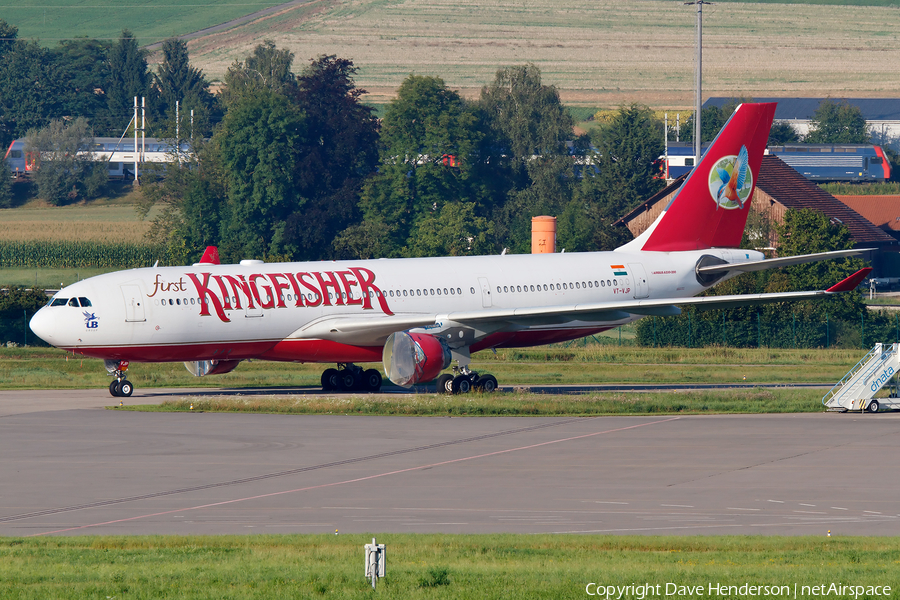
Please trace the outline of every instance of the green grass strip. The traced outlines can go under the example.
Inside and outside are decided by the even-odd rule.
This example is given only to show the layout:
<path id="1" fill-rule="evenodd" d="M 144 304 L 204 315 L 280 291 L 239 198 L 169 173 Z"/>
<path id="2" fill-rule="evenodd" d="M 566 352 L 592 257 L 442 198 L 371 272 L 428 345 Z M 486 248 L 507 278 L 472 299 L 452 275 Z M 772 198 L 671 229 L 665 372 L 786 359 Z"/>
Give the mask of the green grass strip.
<path id="1" fill-rule="evenodd" d="M 148 537 L 0 538 L 0 597 L 21 599 L 145 598 L 216 599 L 344 598 L 541 599 L 590 598 L 588 583 L 610 586 L 649 585 L 640 594 L 635 587 L 610 597 L 631 600 L 694 598 L 792 598 L 796 585 L 797 598 L 898 598 L 900 567 L 900 538 L 826 537 L 825 532 L 811 537 L 742 537 L 732 536 L 676 537 L 531 535 L 440 535 L 378 534 L 378 542 L 386 544 L 386 575 L 374 593 L 363 575 L 363 546 L 373 535 L 152 536 Z M 729 594 L 720 587 L 745 585 L 781 587 L 782 593 Z M 863 586 L 843 593 L 813 593 L 813 586 Z"/>
<path id="2" fill-rule="evenodd" d="M 238 412 L 253 413 L 430 416 L 575 416 L 684 414 L 763 413 L 821 412 L 823 408 L 820 402 L 823 390 L 791 389 L 710 390 L 710 391 L 592 393 L 572 395 L 537 394 L 522 392 L 471 393 L 466 395 L 412 394 L 377 396 L 348 394 L 334 395 L 240 396 L 188 397 L 168 400 L 159 405 L 112 407 L 117 410 L 133 410 L 151 412 Z"/>

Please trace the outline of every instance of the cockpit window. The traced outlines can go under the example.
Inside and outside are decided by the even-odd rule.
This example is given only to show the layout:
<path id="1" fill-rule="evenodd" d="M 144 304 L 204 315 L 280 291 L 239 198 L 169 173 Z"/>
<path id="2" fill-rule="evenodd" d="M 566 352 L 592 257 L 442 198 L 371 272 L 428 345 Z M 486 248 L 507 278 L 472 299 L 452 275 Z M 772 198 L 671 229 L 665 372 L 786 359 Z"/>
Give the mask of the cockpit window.
<path id="1" fill-rule="evenodd" d="M 79 297 L 78 299 L 80 303 L 81 307 L 92 307 L 91 303 L 89 299 L 85 297 Z"/>
<path id="2" fill-rule="evenodd" d="M 68 305 L 74 307 L 79 307 L 77 298 L 73 298 L 69 300 Z"/>
<path id="3" fill-rule="evenodd" d="M 50 306 L 64 306 L 68 303 L 68 299 L 66 298 L 54 298 L 51 303 Z"/>

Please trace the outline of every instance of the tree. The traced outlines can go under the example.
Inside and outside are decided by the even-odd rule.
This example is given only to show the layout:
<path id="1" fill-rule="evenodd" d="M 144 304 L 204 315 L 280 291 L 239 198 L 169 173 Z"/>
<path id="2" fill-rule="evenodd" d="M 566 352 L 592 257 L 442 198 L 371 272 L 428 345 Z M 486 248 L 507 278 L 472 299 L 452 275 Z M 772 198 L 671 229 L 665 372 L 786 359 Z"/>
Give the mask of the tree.
<path id="1" fill-rule="evenodd" d="M 484 151 L 484 161 L 492 166 L 490 178 L 497 209 L 494 213 L 498 236 L 515 252 L 528 252 L 530 247 L 530 218 L 542 214 L 559 214 L 571 199 L 574 174 L 566 142 L 572 139 L 574 120 L 562 104 L 555 86 L 542 85 L 540 71 L 534 64 L 498 70 L 493 84 L 483 87 L 479 104 L 486 116 L 489 130 Z"/>
<path id="2" fill-rule="evenodd" d="M 819 105 L 810 122 L 810 132 L 805 138 L 805 143 L 824 144 L 864 144 L 869 143 L 869 134 L 866 122 L 860 109 L 856 106 L 852 106 L 845 101 L 835 101 L 827 98 Z"/>
<path id="3" fill-rule="evenodd" d="M 163 121 L 162 129 L 168 137 L 175 137 L 177 129 L 183 139 L 189 136 L 193 137 L 193 132 L 187 132 L 185 127 L 179 123 L 177 128 L 175 123 L 176 113 L 176 103 L 180 103 L 180 119 L 184 121 L 184 115 L 189 114 L 192 108 L 195 112 L 194 125 L 201 136 L 209 132 L 209 119 L 216 109 L 216 100 L 209 90 L 209 84 L 205 79 L 201 70 L 190 65 L 186 41 L 176 38 L 169 38 L 162 43 L 163 60 L 158 67 L 154 80 L 159 96 L 156 113 Z"/>
<path id="4" fill-rule="evenodd" d="M 69 124 L 55 118 L 46 128 L 29 131 L 25 147 L 26 152 L 40 152 L 40 163 L 33 175 L 38 197 L 54 205 L 59 205 L 78 198 L 83 191 L 84 178 L 91 173 L 93 165 L 87 152 L 92 137 L 86 119 L 79 117 Z"/>
<path id="5" fill-rule="evenodd" d="M 297 80 L 296 90 L 291 94 L 295 103 L 306 115 L 308 144 L 299 150 L 297 162 L 294 166 L 297 194 L 305 200 L 301 210 L 290 214 L 285 225 L 283 239 L 284 250 L 297 260 L 316 260 L 333 257 L 335 235 L 360 219 L 358 206 L 362 183 L 375 170 L 378 160 L 378 123 L 371 108 L 362 104 L 360 100 L 365 91 L 355 87 L 353 77 L 357 70 L 350 60 L 324 55 L 312 60 Z"/>
<path id="6" fill-rule="evenodd" d="M 263 89 L 231 106 L 213 140 L 224 175 L 227 201 L 221 212 L 222 220 L 220 235 L 222 253 L 227 260 L 277 255 L 283 256 L 283 235 L 285 220 L 291 214 L 302 209 L 303 199 L 297 196 L 295 170 L 300 149 L 306 145 L 306 119 L 303 113 L 284 96 L 267 89 Z"/>
<path id="7" fill-rule="evenodd" d="M 4 20 L 0 18 L 0 57 L 16 46 L 18 34 L 18 28 L 15 26 L 8 23 Z"/>
<path id="8" fill-rule="evenodd" d="M 80 116 L 87 118 L 95 128 L 105 132 L 108 127 L 107 104 L 103 92 L 108 85 L 110 75 L 109 52 L 113 44 L 109 42 L 83 38 L 72 40 L 63 40 L 50 54 L 55 66 L 57 75 L 65 92 L 60 102 L 60 114 L 71 117 Z"/>
<path id="9" fill-rule="evenodd" d="M 775 121 L 771 128 L 767 144 L 770 146 L 787 144 L 800 142 L 800 138 L 796 130 L 789 123 L 782 121 Z"/>
<path id="10" fill-rule="evenodd" d="M 266 40 L 254 48 L 253 53 L 243 61 L 235 61 L 228 69 L 224 78 L 224 86 L 220 93 L 220 99 L 224 105 L 229 106 L 244 96 L 250 95 L 263 88 L 282 94 L 288 94 L 296 88 L 296 79 L 291 70 L 294 54 L 286 49 L 277 49 L 271 40 Z"/>
<path id="11" fill-rule="evenodd" d="M 662 136 L 663 124 L 656 119 L 648 107 L 633 104 L 619 109 L 611 121 L 592 138 L 597 151 L 589 156 L 596 169 L 586 168 L 560 223 L 559 243 L 568 249 L 579 251 L 610 250 L 628 241 L 630 234 L 625 227 L 611 227 L 613 223 L 637 205 L 664 187 L 664 182 L 656 177 L 658 173 L 657 159 L 664 151 Z"/>
<path id="12" fill-rule="evenodd" d="M 12 173 L 7 163 L 4 160 L 0 166 L 0 208 L 9 208 L 13 207 L 14 197 L 12 186 Z"/>
<path id="13" fill-rule="evenodd" d="M 110 49 L 109 58 L 110 76 L 106 93 L 108 111 L 110 116 L 110 131 L 118 132 L 123 131 L 133 116 L 134 97 L 146 97 L 152 110 L 154 104 L 151 86 L 151 78 L 146 59 L 146 51 L 140 49 L 132 33 L 124 29 L 120 38 Z"/>
<path id="14" fill-rule="evenodd" d="M 486 218 L 477 216 L 474 204 L 466 202 L 445 203 L 440 210 L 428 214 L 418 222 L 410 239 L 410 243 L 405 254 L 409 256 L 459 256 L 487 254 L 493 250 L 493 224 Z"/>
<path id="15" fill-rule="evenodd" d="M 16 41 L 0 58 L 0 141 L 5 147 L 14 139 L 24 137 L 29 130 L 46 126 L 51 118 L 60 114 L 60 100 L 66 93 L 62 86 L 49 51 L 41 47 L 36 42 L 22 42 Z"/>
<path id="16" fill-rule="evenodd" d="M 391 255 L 399 255 L 405 246 L 411 245 L 411 238 L 417 224 L 432 212 L 439 211 L 446 203 L 474 202 L 483 208 L 480 182 L 477 176 L 480 160 L 478 151 L 482 136 L 476 109 L 451 90 L 439 78 L 410 75 L 400 86 L 397 97 L 388 107 L 384 119 L 381 138 L 382 146 L 379 171 L 364 186 L 360 204 L 366 221 L 372 219 L 391 224 L 392 238 L 389 244 Z M 346 239 L 353 232 L 345 232 L 342 243 L 344 248 L 358 246 Z"/>

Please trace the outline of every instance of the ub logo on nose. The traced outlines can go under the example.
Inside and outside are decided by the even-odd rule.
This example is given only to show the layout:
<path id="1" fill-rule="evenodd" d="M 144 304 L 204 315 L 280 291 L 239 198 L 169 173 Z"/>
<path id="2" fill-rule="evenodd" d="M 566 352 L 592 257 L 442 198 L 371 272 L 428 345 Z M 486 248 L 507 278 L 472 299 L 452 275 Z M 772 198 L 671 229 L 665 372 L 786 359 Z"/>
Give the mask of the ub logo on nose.
<path id="1" fill-rule="evenodd" d="M 94 329 L 98 328 L 98 320 L 95 314 L 85 311 L 84 310 L 83 314 L 85 318 L 85 324 L 87 329 Z"/>

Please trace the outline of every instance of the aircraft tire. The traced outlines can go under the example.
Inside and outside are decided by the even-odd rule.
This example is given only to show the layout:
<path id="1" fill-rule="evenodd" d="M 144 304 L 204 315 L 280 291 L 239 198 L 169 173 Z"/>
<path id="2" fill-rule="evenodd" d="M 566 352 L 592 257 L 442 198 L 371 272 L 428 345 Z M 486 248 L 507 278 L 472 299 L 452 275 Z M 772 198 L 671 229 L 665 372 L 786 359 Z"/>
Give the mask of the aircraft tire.
<path id="1" fill-rule="evenodd" d="M 338 389 L 342 391 L 349 391 L 355 389 L 357 386 L 357 379 L 354 373 L 349 369 L 342 369 L 338 374 L 339 385 Z"/>
<path id="2" fill-rule="evenodd" d="M 471 380 L 467 376 L 463 375 L 459 375 L 453 379 L 452 384 L 452 393 L 457 394 L 465 394 L 471 391 Z"/>
<path id="3" fill-rule="evenodd" d="M 480 391 L 487 393 L 491 393 L 497 390 L 498 384 L 496 377 L 492 375 L 488 374 L 480 377 L 476 383 L 476 388 Z"/>
<path id="4" fill-rule="evenodd" d="M 366 391 L 375 392 L 379 391 L 382 383 L 382 377 L 380 372 L 375 369 L 370 369 L 364 372 L 363 379 L 364 387 Z"/>
<path id="5" fill-rule="evenodd" d="M 339 373 L 337 369 L 331 368 L 327 368 L 323 373 L 321 377 L 321 383 L 323 391 L 334 391 L 338 389 L 339 381 Z"/>
<path id="6" fill-rule="evenodd" d="M 452 394 L 453 392 L 452 387 L 453 375 L 449 374 L 443 374 L 438 377 L 435 381 L 436 387 L 436 393 L 441 394 Z"/>
<path id="7" fill-rule="evenodd" d="M 120 395 L 119 390 L 119 386 L 120 382 L 115 378 L 109 385 L 109 390 L 110 394 L 114 397 L 119 397 Z"/>
<path id="8" fill-rule="evenodd" d="M 134 390 L 133 384 L 126 380 L 124 380 L 119 383 L 118 390 L 119 396 L 126 397 L 130 397 Z"/>
<path id="9" fill-rule="evenodd" d="M 872 413 L 877 413 L 879 409 L 879 405 L 878 401 L 873 399 L 869 404 L 867 408 L 868 411 Z"/>

